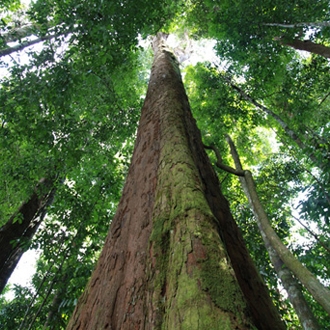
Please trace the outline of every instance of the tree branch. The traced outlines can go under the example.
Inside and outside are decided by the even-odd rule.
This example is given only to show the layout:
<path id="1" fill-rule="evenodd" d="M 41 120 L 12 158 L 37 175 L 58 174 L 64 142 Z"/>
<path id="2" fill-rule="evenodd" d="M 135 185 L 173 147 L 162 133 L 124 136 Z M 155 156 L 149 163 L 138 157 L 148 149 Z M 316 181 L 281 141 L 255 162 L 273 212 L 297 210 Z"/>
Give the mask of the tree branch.
<path id="1" fill-rule="evenodd" d="M 299 138 L 294 131 L 290 129 L 288 125 L 276 114 L 272 111 L 260 103 L 253 99 L 250 95 L 246 93 L 239 87 L 232 83 L 231 79 L 226 76 L 224 74 L 222 75 L 225 81 L 235 90 L 240 94 L 242 98 L 251 103 L 269 115 L 274 118 L 287 134 L 289 136 L 294 140 L 301 149 L 305 149 L 305 145 L 304 144 Z"/>
<path id="2" fill-rule="evenodd" d="M 10 42 L 14 42 L 32 35 L 32 34 L 36 34 L 36 32 L 41 29 L 39 28 L 38 28 L 37 24 L 27 24 L 17 28 L 13 28 L 7 32 L 0 35 L 0 38 L 4 40 L 3 41 L 7 43 Z"/>
<path id="3" fill-rule="evenodd" d="M 311 230 L 310 231 L 309 227 L 302 223 L 300 219 L 295 216 L 290 212 L 289 214 L 312 236 L 313 236 L 318 243 L 326 250 L 330 253 L 330 249 L 321 241 L 320 237 Z"/>
<path id="4" fill-rule="evenodd" d="M 329 97 L 330 93 L 330 90 L 323 98 L 319 104 L 319 106 Z"/>
<path id="5" fill-rule="evenodd" d="M 9 55 L 15 52 L 23 50 L 25 48 L 41 42 L 44 41 L 49 40 L 58 36 L 57 34 L 53 35 L 50 35 L 41 37 L 34 40 L 31 40 L 23 42 L 15 46 L 1 50 L 0 51 L 0 57 L 7 55 Z"/>
<path id="6" fill-rule="evenodd" d="M 204 145 L 205 150 L 206 149 L 210 149 L 214 151 L 217 159 L 216 166 L 225 171 L 232 174 L 239 176 L 245 176 L 244 171 L 235 169 L 227 165 L 223 164 L 222 158 L 218 149 L 218 148 L 213 145 L 208 146 Z"/>
<path id="7" fill-rule="evenodd" d="M 269 109 L 260 103 L 253 99 L 250 95 L 246 93 L 239 87 L 232 83 L 231 79 L 224 74 L 222 74 L 223 79 L 235 90 L 240 94 L 242 98 L 251 103 L 272 117 L 282 128 L 289 137 L 297 144 L 300 149 L 304 151 L 307 157 L 316 165 L 322 169 L 327 165 L 320 162 L 313 152 L 306 154 L 305 150 L 309 149 L 306 145 L 298 136 L 288 125 L 287 123 L 282 120 L 279 116 Z"/>
<path id="8" fill-rule="evenodd" d="M 273 23 L 265 23 L 262 25 L 267 26 L 273 26 L 287 28 L 306 27 L 304 26 L 317 27 L 326 27 L 330 26 L 330 22 L 326 21 L 322 22 L 306 22 L 291 24 Z"/>

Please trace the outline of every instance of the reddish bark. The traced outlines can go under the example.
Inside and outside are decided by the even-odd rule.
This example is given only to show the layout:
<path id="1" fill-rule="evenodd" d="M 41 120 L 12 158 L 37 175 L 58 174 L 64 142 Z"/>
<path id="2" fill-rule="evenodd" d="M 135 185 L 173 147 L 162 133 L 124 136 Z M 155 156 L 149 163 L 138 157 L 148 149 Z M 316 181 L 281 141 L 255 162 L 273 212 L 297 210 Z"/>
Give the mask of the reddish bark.
<path id="1" fill-rule="evenodd" d="M 252 323 L 259 329 L 285 329 L 271 302 L 266 288 L 256 270 L 246 249 L 241 235 L 229 212 L 228 204 L 220 192 L 218 180 L 204 150 L 200 135 L 190 111 L 189 105 L 173 55 L 160 47 L 155 57 L 147 94 L 141 116 L 133 158 L 121 199 L 98 263 L 90 281 L 74 312 L 67 329 L 146 329 L 169 328 L 168 324 L 175 324 L 178 329 L 181 323 L 186 321 L 186 315 L 197 317 L 188 313 L 190 306 L 180 304 L 178 296 L 183 294 L 176 286 L 181 275 L 189 280 L 202 268 L 205 261 L 212 263 L 213 257 L 200 236 L 215 236 L 220 244 L 221 236 L 228 251 L 234 270 L 233 281 L 239 280 L 238 292 L 234 287 L 235 295 L 222 297 L 236 308 L 244 320 L 236 320 L 233 312 L 221 309 L 203 283 L 203 278 L 198 279 L 195 284 L 206 304 L 213 307 L 215 318 L 225 314 L 229 323 L 236 329 L 249 329 Z M 193 231 L 184 260 L 178 274 L 172 274 L 173 267 L 177 266 L 173 261 L 178 250 L 184 250 L 186 232 L 190 231 L 184 218 L 173 216 L 186 200 L 186 190 L 180 190 L 168 180 L 172 172 L 180 176 L 180 166 L 187 166 L 191 158 L 194 164 L 191 168 L 193 179 L 189 181 L 190 191 L 197 191 L 204 196 L 204 201 L 213 214 L 208 217 L 206 225 L 210 232 Z M 184 209 L 184 214 L 202 229 L 205 218 L 203 210 L 195 209 Z M 242 290 L 248 305 L 247 310 L 234 300 L 239 298 Z M 180 148 L 185 149 L 187 162 L 175 158 L 174 154 L 180 153 Z M 202 321 L 209 315 L 204 315 L 202 310 L 198 310 Z M 172 149 L 173 157 L 163 151 Z M 187 174 L 182 170 L 183 181 Z M 192 308 L 199 306 L 197 300 Z M 176 313 L 181 308 L 182 314 Z M 170 172 L 168 177 L 164 171 Z M 218 274 L 210 274 L 217 278 Z"/>

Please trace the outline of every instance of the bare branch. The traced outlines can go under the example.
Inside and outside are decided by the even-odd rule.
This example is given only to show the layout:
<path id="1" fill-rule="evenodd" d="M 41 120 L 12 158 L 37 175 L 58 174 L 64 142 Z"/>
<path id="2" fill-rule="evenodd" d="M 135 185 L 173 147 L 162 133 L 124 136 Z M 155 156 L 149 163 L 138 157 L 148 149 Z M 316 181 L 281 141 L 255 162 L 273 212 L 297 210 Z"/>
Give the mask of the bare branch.
<path id="1" fill-rule="evenodd" d="M 309 26 L 310 27 L 326 27 L 330 26 L 330 22 L 325 21 L 323 22 L 305 22 L 292 24 L 274 23 L 265 23 L 262 25 L 267 26 L 273 26 L 287 28 L 305 27 Z"/>
<path id="2" fill-rule="evenodd" d="M 204 145 L 205 150 L 206 149 L 210 149 L 214 151 L 217 159 L 216 166 L 225 171 L 232 174 L 239 176 L 243 176 L 245 175 L 244 171 L 235 169 L 227 165 L 223 164 L 221 156 L 219 150 L 214 145 L 208 146 Z"/>

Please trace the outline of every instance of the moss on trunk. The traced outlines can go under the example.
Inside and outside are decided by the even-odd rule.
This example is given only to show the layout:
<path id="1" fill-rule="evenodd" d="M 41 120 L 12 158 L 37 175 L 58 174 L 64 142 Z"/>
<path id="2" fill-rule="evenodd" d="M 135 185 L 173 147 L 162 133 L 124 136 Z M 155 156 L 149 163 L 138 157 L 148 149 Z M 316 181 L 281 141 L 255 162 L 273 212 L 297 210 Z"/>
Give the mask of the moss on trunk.
<path id="1" fill-rule="evenodd" d="M 283 329 L 277 315 L 269 304 L 270 300 L 247 253 L 244 243 L 229 213 L 228 205 L 220 192 L 218 181 L 205 153 L 199 132 L 192 117 L 177 64 L 172 54 L 165 49 L 161 43 L 157 43 L 156 51 L 147 94 L 143 108 L 132 162 L 121 200 L 98 264 L 69 324 L 68 329 L 242 329 Z M 228 245 L 233 252 L 227 254 Z"/>
<path id="2" fill-rule="evenodd" d="M 158 69 L 157 78 L 165 92 L 160 95 L 157 106 L 161 113 L 161 139 L 158 177 L 153 216 L 153 228 L 150 239 L 150 264 L 149 272 L 151 281 L 149 287 L 155 319 L 159 320 L 154 326 L 164 329 L 218 329 L 249 328 L 246 305 L 224 247 L 221 241 L 215 225 L 216 221 L 205 197 L 203 184 L 189 146 L 189 138 L 186 126 L 185 109 L 182 100 L 187 102 L 177 65 L 166 50 L 157 54 Z"/>

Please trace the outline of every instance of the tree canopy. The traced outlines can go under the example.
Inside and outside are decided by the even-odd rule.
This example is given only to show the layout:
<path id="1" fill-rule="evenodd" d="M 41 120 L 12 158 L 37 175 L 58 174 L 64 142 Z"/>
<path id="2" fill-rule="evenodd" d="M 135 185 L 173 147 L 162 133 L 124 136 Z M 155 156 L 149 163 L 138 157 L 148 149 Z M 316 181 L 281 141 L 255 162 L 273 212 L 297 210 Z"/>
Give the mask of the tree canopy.
<path id="1" fill-rule="evenodd" d="M 214 1 L 125 0 L 121 1 L 86 0 L 50 1 L 35 0 L 25 7 L 16 0 L 0 1 L 0 76 L 0 202 L 0 232 L 9 221 L 23 223 L 20 206 L 28 201 L 41 179 L 50 180 L 54 195 L 32 219 L 40 227 L 32 239 L 27 236 L 18 237 L 10 243 L 24 250 L 39 249 L 40 257 L 30 287 L 14 286 L 15 299 L 1 297 L 0 322 L 5 329 L 65 328 L 74 307 L 88 280 L 99 254 L 118 203 L 132 153 L 138 121 L 146 90 L 152 55 L 147 38 L 161 31 L 182 37 L 182 52 L 188 39 L 193 44 L 205 39 L 216 40 L 215 52 L 218 57 L 217 63 L 202 61 L 195 66 L 183 63 L 184 80 L 190 103 L 205 145 L 216 145 L 225 164 L 234 164 L 225 137 L 228 133 L 235 142 L 244 167 L 253 173 L 260 199 L 277 234 L 311 272 L 328 286 L 330 275 L 329 251 L 330 183 L 330 73 L 329 59 L 313 49 L 330 46 L 329 2 L 324 0 L 313 4 L 309 1 Z M 281 289 L 280 282 L 271 264 L 247 200 L 236 177 L 216 168 L 222 187 L 253 258 L 271 291 L 271 295 L 289 329 L 301 329 L 296 316 Z M 330 323 L 330 316 L 302 289 L 320 326 L 326 328 Z M 295 46 L 298 41 L 318 45 L 301 53 Z M 214 153 L 210 151 L 208 156 L 216 163 Z"/>

